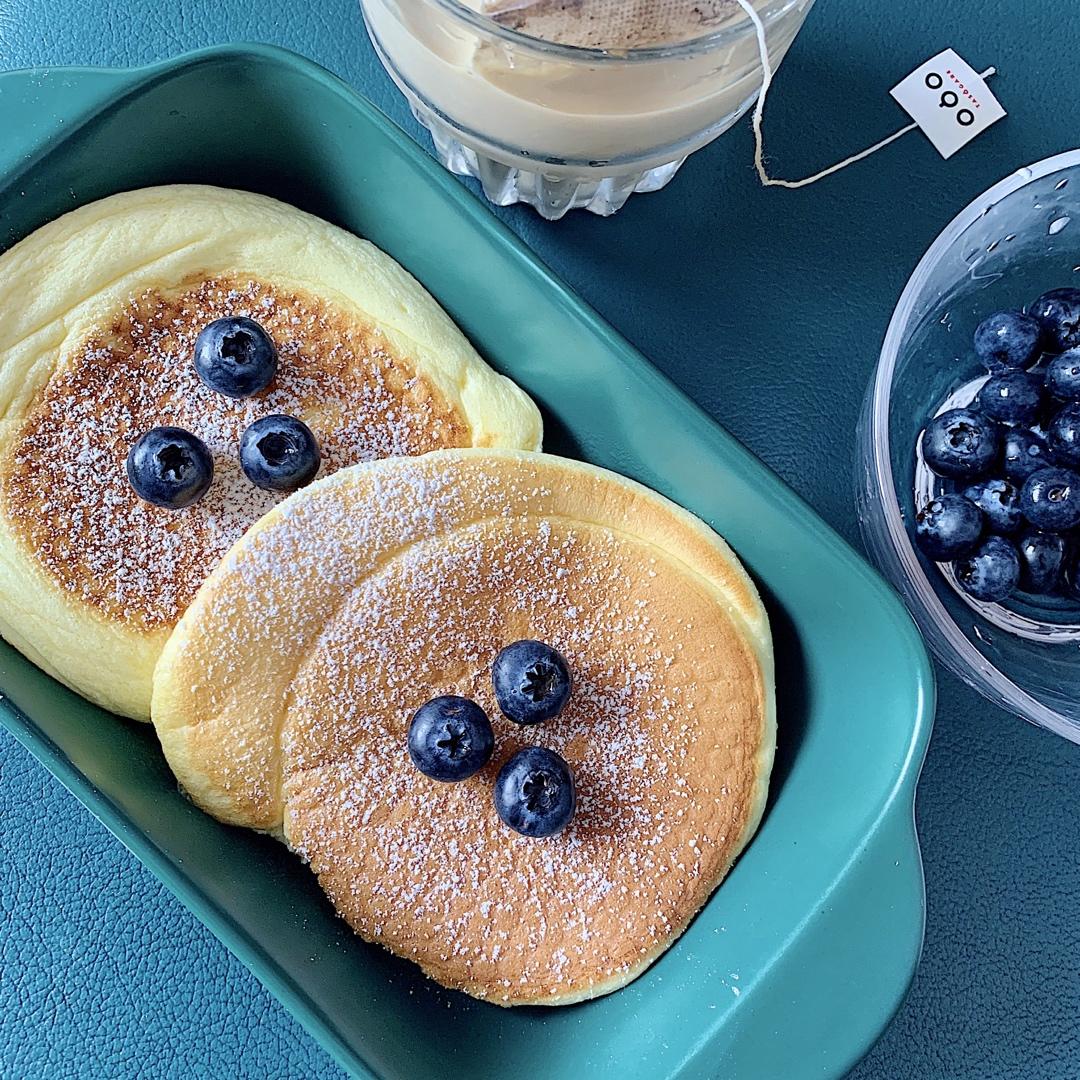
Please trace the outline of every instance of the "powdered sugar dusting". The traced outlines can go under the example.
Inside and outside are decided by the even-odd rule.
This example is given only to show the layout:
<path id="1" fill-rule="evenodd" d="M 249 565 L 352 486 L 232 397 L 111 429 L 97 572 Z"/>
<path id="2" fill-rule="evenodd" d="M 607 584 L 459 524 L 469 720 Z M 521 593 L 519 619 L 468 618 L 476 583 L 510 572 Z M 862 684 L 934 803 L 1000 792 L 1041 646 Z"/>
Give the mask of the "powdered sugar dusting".
<path id="1" fill-rule="evenodd" d="M 331 496 L 291 504 L 287 521 L 256 536 L 233 565 L 246 596 L 266 594 L 268 576 L 285 564 L 314 575 L 307 587 L 334 590 L 341 600 L 332 618 L 316 628 L 290 624 L 290 614 L 277 609 L 269 633 L 295 642 L 295 655 L 306 657 L 289 689 L 290 702 L 280 735 L 288 840 L 310 863 L 339 909 L 359 933 L 415 960 L 443 982 L 498 999 L 544 998 L 588 988 L 625 975 L 669 942 L 711 892 L 743 827 L 753 778 L 753 733 L 760 731 L 760 682 L 750 652 L 710 596 L 646 546 L 603 528 L 531 512 L 541 487 L 469 474 L 469 511 L 463 515 L 457 478 L 420 463 L 396 463 L 359 506 Z M 530 742 L 555 748 L 572 764 L 578 784 L 579 812 L 563 835 L 540 841 L 520 838 L 499 822 L 490 798 L 496 770 L 515 750 Z M 487 769 L 463 784 L 438 784 L 415 771 L 404 747 L 409 716 L 424 700 L 443 692 L 472 696 L 487 709 L 496 729 L 496 754 Z M 500 647 L 523 636 L 545 639 L 566 654 L 576 680 L 571 702 L 560 719 L 531 728 L 519 728 L 500 717 L 490 686 L 490 665 Z M 233 643 L 216 641 L 215 655 L 230 656 Z"/>
<path id="2" fill-rule="evenodd" d="M 377 330 L 313 297 L 247 280 L 195 279 L 172 295 L 153 291 L 132 298 L 112 324 L 86 343 L 46 388 L 28 420 L 3 481 L 4 508 L 42 564 L 64 588 L 116 618 L 149 629 L 173 624 L 223 553 L 279 499 L 250 485 L 238 465 L 238 442 L 243 428 L 261 416 L 282 412 L 302 417 L 317 434 L 324 457 L 322 474 L 375 457 L 419 454 L 438 447 L 468 445 L 470 435 L 464 423 L 403 357 L 395 355 Z M 206 441 L 215 459 L 215 482 L 203 501 L 180 512 L 157 508 L 139 500 L 127 483 L 124 465 L 129 448 L 145 430 L 161 424 L 181 425 Z M 191 360 L 195 336 L 209 321 L 229 315 L 247 315 L 259 321 L 277 342 L 281 360 L 275 384 L 258 397 L 237 402 L 213 393 L 198 380 Z"/>

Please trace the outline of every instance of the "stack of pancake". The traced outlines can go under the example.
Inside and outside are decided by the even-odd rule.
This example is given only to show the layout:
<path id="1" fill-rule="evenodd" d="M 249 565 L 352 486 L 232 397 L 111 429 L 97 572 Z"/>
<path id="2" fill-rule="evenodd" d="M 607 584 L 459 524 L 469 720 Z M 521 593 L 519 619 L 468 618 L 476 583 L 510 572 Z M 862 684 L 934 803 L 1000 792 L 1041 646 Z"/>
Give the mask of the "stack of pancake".
<path id="1" fill-rule="evenodd" d="M 539 453 L 539 413 L 522 392 L 486 367 L 430 296 L 386 255 L 340 230 L 269 199 L 216 189 L 183 187 L 142 190 L 92 204 L 44 227 L 0 258 L 0 628 L 8 640 L 75 689 L 119 712 L 152 719 L 184 792 L 220 820 L 274 833 L 311 864 L 333 903 L 359 934 L 417 962 L 439 982 L 501 1004 L 565 1003 L 612 991 L 637 976 L 682 932 L 754 832 L 762 813 L 775 740 L 769 625 L 755 589 L 730 549 L 703 522 L 634 482 L 594 467 Z M 527 743 L 556 749 L 573 768 L 579 809 L 564 833 L 543 839 L 523 838 L 499 821 L 490 794 L 498 766 Z M 418 773 L 405 749 L 409 716 L 424 701 L 446 693 L 473 698 L 493 718 L 496 751 L 487 767 L 462 783 L 444 784 Z M 215 487 L 195 506 L 173 511 L 142 504 L 126 484 L 123 461 L 134 439 L 155 424 L 176 424 L 200 434 L 215 455 Z M 236 402 L 211 395 L 190 370 L 192 342 L 206 321 L 237 313 L 259 320 L 279 344 L 279 377 L 263 395 Z M 575 678 L 570 704 L 558 719 L 525 730 L 501 717 L 490 686 L 491 663 L 503 645 L 526 637 L 546 641 L 565 655 Z M 319 436 L 325 461 L 322 477 L 284 500 L 243 483 L 235 443 L 250 420 L 277 411 L 302 417 Z"/>

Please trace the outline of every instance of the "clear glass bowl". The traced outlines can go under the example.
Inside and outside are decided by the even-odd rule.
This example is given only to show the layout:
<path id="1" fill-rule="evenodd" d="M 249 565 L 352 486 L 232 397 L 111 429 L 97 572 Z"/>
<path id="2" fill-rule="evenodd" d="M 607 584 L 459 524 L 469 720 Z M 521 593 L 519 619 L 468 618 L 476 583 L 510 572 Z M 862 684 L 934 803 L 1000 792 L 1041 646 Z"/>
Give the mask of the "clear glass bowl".
<path id="1" fill-rule="evenodd" d="M 553 220 L 575 207 L 603 215 L 615 213 L 632 193 L 657 190 L 671 179 L 687 156 L 730 128 L 755 101 L 761 81 L 759 48 L 752 22 L 734 5 L 732 19 L 704 37 L 669 46 L 610 51 L 553 44 L 505 27 L 453 0 L 360 0 L 366 25 L 378 56 L 419 120 L 431 133 L 439 159 L 452 172 L 478 178 L 488 199 L 500 206 L 523 201 Z M 814 0 L 754 0 L 765 29 L 773 67 L 781 62 Z"/>
<path id="2" fill-rule="evenodd" d="M 975 325 L 991 311 L 1021 306 L 1052 287 L 1080 284 L 1080 149 L 1052 157 L 1006 177 L 962 211 L 935 240 L 914 271 L 893 314 L 858 428 L 860 468 L 856 483 L 860 525 L 869 554 L 900 593 L 934 653 L 948 667 L 993 702 L 1075 742 L 1080 742 L 1080 607 L 1053 599 L 1038 607 L 1021 599 L 1004 605 L 978 603 L 960 591 L 951 575 L 925 558 L 912 543 L 908 525 L 937 482 L 917 460 L 916 443 L 927 418 L 948 403 L 967 402 L 984 375 L 970 345 Z"/>

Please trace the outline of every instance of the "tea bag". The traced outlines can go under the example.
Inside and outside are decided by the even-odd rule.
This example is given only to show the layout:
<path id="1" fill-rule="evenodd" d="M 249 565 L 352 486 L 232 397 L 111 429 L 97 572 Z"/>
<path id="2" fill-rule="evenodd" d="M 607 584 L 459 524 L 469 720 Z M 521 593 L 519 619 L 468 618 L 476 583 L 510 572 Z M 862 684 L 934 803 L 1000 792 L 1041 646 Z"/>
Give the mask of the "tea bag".
<path id="1" fill-rule="evenodd" d="M 617 51 L 636 48 L 677 44 L 708 34 L 742 13 L 736 0 L 472 0 L 471 6 L 507 27 L 541 39 L 567 45 Z"/>

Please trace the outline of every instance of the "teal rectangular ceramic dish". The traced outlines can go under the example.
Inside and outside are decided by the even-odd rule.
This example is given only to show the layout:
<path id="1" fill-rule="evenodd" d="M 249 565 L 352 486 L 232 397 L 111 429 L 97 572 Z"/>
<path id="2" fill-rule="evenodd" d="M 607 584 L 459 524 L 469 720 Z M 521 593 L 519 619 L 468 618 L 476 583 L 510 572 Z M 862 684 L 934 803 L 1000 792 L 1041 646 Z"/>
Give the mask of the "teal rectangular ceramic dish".
<path id="1" fill-rule="evenodd" d="M 729 540 L 762 586 L 776 635 L 780 746 L 768 810 L 758 837 L 685 935 L 637 982 L 610 997 L 562 1009 L 504 1010 L 440 989 L 408 964 L 354 938 L 327 904 L 308 871 L 274 841 L 217 824 L 180 797 L 149 728 L 107 715 L 59 686 L 6 646 L 0 646 L 1 719 L 21 741 L 238 955 L 342 1065 L 355 1075 L 420 1080 L 445 1076 L 579 1078 L 584 1076 L 784 1078 L 839 1077 L 857 1060 L 891 1017 L 908 986 L 919 954 L 924 920 L 923 880 L 912 812 L 914 791 L 931 724 L 934 686 L 925 653 L 905 611 L 867 566 L 770 472 L 732 440 L 546 270 L 476 199 L 355 93 L 327 72 L 296 56 L 266 47 L 212 49 L 138 71 L 66 70 L 13 72 L 0 76 L 0 249 L 73 206 L 128 188 L 179 181 L 248 186 L 298 205 L 373 240 L 411 270 L 440 300 L 491 363 L 517 380 L 544 407 L 551 448 L 637 477 L 699 514 Z"/>

